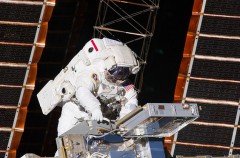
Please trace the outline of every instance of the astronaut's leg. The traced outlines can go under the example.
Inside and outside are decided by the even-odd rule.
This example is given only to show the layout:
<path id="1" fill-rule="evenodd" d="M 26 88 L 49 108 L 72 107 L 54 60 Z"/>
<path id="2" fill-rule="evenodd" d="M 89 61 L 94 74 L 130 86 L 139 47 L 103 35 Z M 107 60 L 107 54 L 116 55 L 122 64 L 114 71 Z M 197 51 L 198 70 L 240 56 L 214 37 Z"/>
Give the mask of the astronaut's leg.
<path id="1" fill-rule="evenodd" d="M 61 115 L 59 119 L 58 128 L 58 136 L 62 135 L 64 133 L 73 127 L 78 123 L 78 119 L 82 118 L 85 119 L 89 116 L 88 115 L 86 112 L 81 111 L 77 105 L 71 102 L 68 102 L 63 105 Z"/>

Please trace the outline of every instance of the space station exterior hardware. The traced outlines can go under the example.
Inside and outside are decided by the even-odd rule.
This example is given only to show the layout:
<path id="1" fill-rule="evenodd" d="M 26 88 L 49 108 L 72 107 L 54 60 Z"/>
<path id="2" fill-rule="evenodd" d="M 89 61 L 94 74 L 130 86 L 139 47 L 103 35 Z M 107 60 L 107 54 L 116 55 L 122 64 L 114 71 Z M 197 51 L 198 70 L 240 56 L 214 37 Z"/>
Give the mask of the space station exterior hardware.
<path id="1" fill-rule="evenodd" d="M 131 158 L 154 158 L 165 157 L 164 150 L 161 138 L 171 136 L 199 117 L 198 106 L 195 104 L 162 103 L 148 103 L 142 107 L 139 107 L 121 119 L 117 121 L 103 120 L 105 121 L 100 122 L 93 120 L 87 121 L 83 121 L 56 139 L 59 155 L 60 158 L 70 157 L 83 158 L 124 158 L 122 157 Z"/>
<path id="2" fill-rule="evenodd" d="M 63 134 L 56 138 L 57 148 L 58 148 L 59 158 L 164 158 L 165 156 L 164 149 L 161 138 L 165 137 L 169 137 L 176 133 L 199 117 L 199 112 L 196 104 L 166 103 L 147 103 L 147 104 L 134 110 L 119 120 L 118 121 L 105 119 L 101 122 L 94 120 L 83 120 L 74 127 Z M 32 154 L 26 154 L 21 158 L 41 158 L 36 155 Z"/>

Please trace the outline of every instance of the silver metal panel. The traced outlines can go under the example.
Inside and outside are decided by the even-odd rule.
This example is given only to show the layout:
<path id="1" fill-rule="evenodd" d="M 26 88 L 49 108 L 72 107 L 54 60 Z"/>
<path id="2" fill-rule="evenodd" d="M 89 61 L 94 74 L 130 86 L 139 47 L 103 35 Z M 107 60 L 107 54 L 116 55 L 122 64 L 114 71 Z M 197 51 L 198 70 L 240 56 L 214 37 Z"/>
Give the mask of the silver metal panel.
<path id="1" fill-rule="evenodd" d="M 132 130 L 135 126 L 136 128 L 136 125 L 140 124 L 142 121 L 147 119 L 148 117 L 149 119 L 149 114 L 147 110 L 143 110 L 145 111 L 142 111 L 136 115 L 132 118 L 127 121 L 121 125 L 120 124 L 120 129 L 126 131 Z"/>
<path id="2" fill-rule="evenodd" d="M 175 117 L 173 116 L 182 117 L 194 117 L 199 116 L 198 111 L 197 105 L 195 104 L 190 104 L 166 103 L 149 103 L 147 104 L 146 104 L 149 111 L 149 116 L 154 117 Z M 187 107 L 184 107 L 185 106 Z"/>
<path id="3" fill-rule="evenodd" d="M 71 157 L 79 157 L 83 158 L 87 157 L 98 158 L 102 157 L 117 158 L 123 157 L 130 158 L 152 158 L 165 157 L 165 155 L 161 137 L 170 136 L 177 132 L 194 120 L 199 116 L 197 104 L 162 103 L 149 103 L 138 110 L 134 111 L 125 116 L 122 121 L 116 122 L 111 121 L 111 122 L 105 120 L 101 122 L 95 121 L 88 121 L 84 120 L 68 131 L 56 139 L 59 156 L 60 158 Z"/>
<path id="4" fill-rule="evenodd" d="M 120 124 L 118 129 L 114 123 L 115 122 L 109 122 L 104 120 L 103 122 L 91 121 L 83 121 L 81 122 L 71 129 L 63 134 L 62 136 L 70 134 L 93 135 L 103 135 L 107 133 L 112 132 L 118 131 L 118 134 L 125 137 L 137 137 L 141 135 L 143 137 L 161 137 L 170 136 L 174 134 L 192 122 L 199 117 L 198 108 L 196 104 L 191 104 L 169 103 L 149 103 L 144 106 L 142 111 L 131 115 L 127 121 Z"/>
<path id="5" fill-rule="evenodd" d="M 164 137 L 168 136 L 168 137 L 174 134 L 192 122 L 199 117 L 199 113 L 198 108 L 196 104 L 190 104 L 168 103 L 148 103 L 143 107 L 144 111 L 141 111 L 124 123 L 120 125 L 120 132 L 119 132 L 122 136 L 129 137 L 137 137 L 141 135 L 143 137 Z"/>
<path id="6" fill-rule="evenodd" d="M 72 134 L 90 135 L 103 135 L 105 131 L 106 133 L 115 129 L 116 127 L 115 125 L 109 122 L 105 121 L 101 122 L 96 121 L 92 120 L 94 121 L 82 121 L 82 122 L 78 124 L 74 127 L 63 134 L 61 136 Z"/>

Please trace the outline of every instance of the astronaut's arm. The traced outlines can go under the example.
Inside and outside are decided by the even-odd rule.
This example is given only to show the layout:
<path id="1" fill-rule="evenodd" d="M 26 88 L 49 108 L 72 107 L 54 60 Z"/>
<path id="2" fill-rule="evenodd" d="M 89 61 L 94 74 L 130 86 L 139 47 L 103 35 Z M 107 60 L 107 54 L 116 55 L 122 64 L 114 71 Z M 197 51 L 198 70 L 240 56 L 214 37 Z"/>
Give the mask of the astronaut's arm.
<path id="1" fill-rule="evenodd" d="M 76 91 L 76 97 L 80 103 L 85 109 L 87 112 L 91 113 L 93 121 L 94 120 L 102 121 L 103 117 L 102 112 L 100 106 L 101 105 L 98 99 L 94 96 L 93 92 L 96 85 L 95 86 L 94 80 L 93 82 L 91 78 L 81 78 L 78 83 L 78 85 Z"/>
<path id="2" fill-rule="evenodd" d="M 120 113 L 120 118 L 124 117 L 127 114 L 134 110 L 138 105 L 137 94 L 136 90 L 135 90 L 133 85 L 129 85 L 126 90 L 126 88 L 125 87 L 126 92 L 125 97 L 127 100 L 127 101 L 124 106 L 122 106 Z"/>

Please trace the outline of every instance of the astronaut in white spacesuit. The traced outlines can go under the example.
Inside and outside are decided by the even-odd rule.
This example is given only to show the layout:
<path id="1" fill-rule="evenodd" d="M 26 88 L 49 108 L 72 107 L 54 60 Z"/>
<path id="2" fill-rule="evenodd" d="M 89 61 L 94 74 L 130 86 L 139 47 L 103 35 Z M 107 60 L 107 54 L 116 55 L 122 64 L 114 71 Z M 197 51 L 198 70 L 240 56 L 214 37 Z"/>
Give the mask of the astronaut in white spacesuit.
<path id="1" fill-rule="evenodd" d="M 46 108 L 41 101 L 43 97 L 39 94 L 38 98 L 44 114 L 49 113 L 58 103 L 62 101 L 64 102 L 61 115 L 59 119 L 58 130 L 58 136 L 61 135 L 74 126 L 81 120 L 95 120 L 102 121 L 107 110 L 118 111 L 119 115 L 118 119 L 121 118 L 133 110 L 138 106 L 137 95 L 133 85 L 128 82 L 127 79 L 131 74 L 135 74 L 140 70 L 139 62 L 136 58 L 136 54 L 127 46 L 117 41 L 106 38 L 100 39 L 95 38 L 86 43 L 86 44 L 83 48 L 51 83 L 50 85 L 55 87 L 49 105 L 52 105 Z M 42 94 L 49 98 L 50 95 L 46 95 L 43 90 Z"/>

